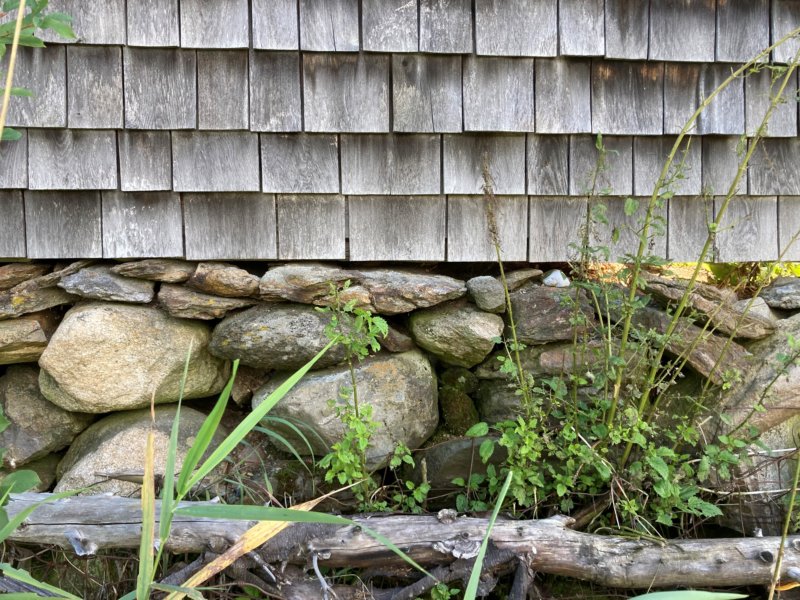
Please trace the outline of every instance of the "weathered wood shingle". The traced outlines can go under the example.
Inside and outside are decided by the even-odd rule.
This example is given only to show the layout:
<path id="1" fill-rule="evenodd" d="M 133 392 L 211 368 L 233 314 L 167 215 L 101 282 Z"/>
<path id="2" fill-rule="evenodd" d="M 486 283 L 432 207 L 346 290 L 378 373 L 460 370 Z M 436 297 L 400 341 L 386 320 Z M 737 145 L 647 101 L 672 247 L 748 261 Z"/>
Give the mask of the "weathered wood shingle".
<path id="1" fill-rule="evenodd" d="M 488 224 L 485 200 L 480 196 L 448 196 L 447 201 L 448 210 L 447 229 L 447 260 L 454 262 L 496 261 L 496 252 Z M 506 261 L 524 261 L 527 257 L 527 244 L 528 200 L 526 196 L 497 196 L 493 209 L 501 251 L 501 260 Z"/>
<path id="2" fill-rule="evenodd" d="M 569 56 L 601 56 L 605 53 L 604 22 L 604 0 L 559 0 L 558 16 L 559 20 L 559 54 Z"/>
<path id="3" fill-rule="evenodd" d="M 701 62 L 713 62 L 715 58 L 716 12 L 716 0 L 651 0 L 650 19 L 650 42 L 649 59 L 655 60 Z"/>
<path id="4" fill-rule="evenodd" d="M 207 50 L 197 52 L 197 78 L 198 128 L 203 129 L 248 129 L 249 122 L 248 63 L 248 51 L 219 51 Z M 295 60 L 295 81 L 299 79 L 297 63 Z"/>
<path id="5" fill-rule="evenodd" d="M 100 2 L 92 2 L 87 4 L 86 0 L 50 0 L 46 12 L 55 12 L 66 13 L 72 17 L 72 27 L 78 39 L 67 41 L 51 31 L 45 31 L 41 37 L 46 42 L 75 42 L 85 44 L 116 45 L 122 45 L 126 43 L 125 0 L 104 0 Z"/>
<path id="6" fill-rule="evenodd" d="M 716 60 L 722 62 L 745 63 L 769 46 L 770 20 L 770 0 L 750 0 L 744 1 L 722 0 L 717 2 Z"/>
<path id="7" fill-rule="evenodd" d="M 800 26 L 800 0 L 772 0 L 772 9 L 771 13 L 772 23 L 772 44 L 778 42 Z M 783 43 L 773 51 L 773 61 L 783 63 L 791 63 L 800 48 L 800 40 L 796 37 Z"/>
<path id="8" fill-rule="evenodd" d="M 183 256 L 183 218 L 180 198 L 178 194 L 168 193 L 127 193 L 111 191 L 102 193 L 103 257 L 110 258 L 178 257 Z"/>
<path id="9" fill-rule="evenodd" d="M 677 135 L 703 101 L 708 97 L 730 76 L 731 70 L 729 65 L 721 64 L 683 64 L 667 63 L 665 70 L 664 97 L 664 133 Z M 744 93 L 743 80 L 737 78 L 726 86 L 699 115 L 691 132 L 703 135 L 708 134 L 732 135 L 744 133 Z"/>
<path id="10" fill-rule="evenodd" d="M 638 196 L 648 196 L 652 194 L 666 160 L 675 142 L 675 138 L 671 136 L 663 137 L 635 137 L 634 142 L 634 194 Z M 676 195 L 693 195 L 700 194 L 702 185 L 701 144 L 697 138 L 685 138 L 679 150 L 664 182 L 665 187 L 660 190 L 660 194 L 670 191 Z"/>
<path id="11" fill-rule="evenodd" d="M 529 194 L 546 196 L 565 195 L 569 193 L 568 187 L 569 177 L 569 137 L 565 135 L 537 135 L 529 134 L 527 138 L 527 185 Z"/>
<path id="12" fill-rule="evenodd" d="M 800 154 L 800 138 L 761 139 L 750 161 L 748 172 L 748 193 L 756 196 L 763 195 L 800 195 L 800 172 L 797 167 Z"/>
<path id="13" fill-rule="evenodd" d="M 299 57 L 298 53 L 270 52 L 255 51 L 251 53 L 250 70 L 250 128 L 254 131 L 300 131 L 302 127 L 302 116 Z"/>
<path id="14" fill-rule="evenodd" d="M 298 0 L 252 0 L 252 41 L 254 49 L 295 50 L 299 48 L 298 11 Z"/>
<path id="15" fill-rule="evenodd" d="M 197 118 L 196 87 L 196 52 L 187 50 L 176 50 L 124 47 L 123 52 L 125 107 L 125 127 L 132 129 L 192 129 L 196 127 Z"/>
<path id="16" fill-rule="evenodd" d="M 642 225 L 650 198 L 636 197 L 632 198 L 636 210 L 630 215 L 626 209 L 626 198 L 608 197 L 589 201 L 601 203 L 605 206 L 605 217 L 608 223 L 595 223 L 593 230 L 593 244 L 608 249 L 608 259 L 613 262 L 631 262 L 631 257 L 637 253 L 643 231 Z M 653 208 L 654 218 L 648 233 L 645 255 L 666 258 L 667 252 L 667 239 L 666 234 L 668 209 L 665 201 L 662 206 Z"/>
<path id="17" fill-rule="evenodd" d="M 663 126 L 663 82 L 664 66 L 660 63 L 646 63 L 615 61 L 594 61 L 592 73 L 592 132 L 613 135 L 661 135 Z"/>
<path id="18" fill-rule="evenodd" d="M 555 56 L 558 52 L 558 7 L 557 0 L 540 0 L 536 2 L 530 2 L 526 0 L 476 0 L 475 8 L 476 53 L 481 55 L 518 56 Z"/>
<path id="19" fill-rule="evenodd" d="M 203 191 L 212 192 L 235 191 L 259 191 L 260 187 L 258 140 L 257 134 L 241 132 L 172 132 L 173 179 L 173 190 L 184 192 Z"/>
<path id="20" fill-rule="evenodd" d="M 178 0 L 127 0 L 126 6 L 127 14 L 127 44 L 131 46 L 158 47 L 176 47 L 180 45 L 180 30 Z"/>
<path id="21" fill-rule="evenodd" d="M 69 46 L 67 50 L 68 127 L 73 128 L 88 128 L 107 129 L 123 127 L 123 84 L 121 51 L 119 47 L 103 46 Z"/>
<path id="22" fill-rule="evenodd" d="M 444 194 L 481 194 L 484 185 L 483 172 L 484 159 L 488 158 L 490 172 L 494 180 L 494 193 L 512 195 L 525 194 L 525 135 L 489 135 L 445 134 L 443 141 L 443 164 Z"/>
<path id="23" fill-rule="evenodd" d="M 335 194 L 340 192 L 339 171 L 339 145 L 337 136 L 324 134 L 262 134 L 260 138 L 263 191 L 291 194 Z"/>
<path id="24" fill-rule="evenodd" d="M 633 193 L 633 141 L 631 137 L 603 137 L 602 142 L 603 152 L 596 147 L 596 137 L 587 135 L 577 135 L 570 138 L 570 182 L 569 193 L 574 196 L 589 195 L 629 195 Z"/>
<path id="25" fill-rule="evenodd" d="M 722 218 L 715 238 L 716 260 L 720 262 L 757 261 L 767 261 L 776 260 L 778 256 L 777 221 L 777 198 L 773 196 L 758 197 L 754 196 L 746 197 L 739 196 L 732 198 Z M 721 198 L 715 198 L 715 217 L 719 215 L 721 208 Z"/>
<path id="26" fill-rule="evenodd" d="M 362 0 L 362 26 L 363 50 L 381 52 L 416 52 L 419 46 L 418 37 L 418 5 L 417 0 Z"/>
<path id="27" fill-rule="evenodd" d="M 125 191 L 137 192 L 144 191 L 159 191 L 172 189 L 172 161 L 171 134 L 167 131 L 140 131 L 132 130 L 118 132 L 118 141 L 120 176 L 120 190 Z"/>
<path id="28" fill-rule="evenodd" d="M 181 46 L 188 48 L 249 48 L 249 0 L 215 0 L 211 3 L 207 0 L 180 0 L 181 4 L 180 16 L 181 38 Z"/>
<path id="29" fill-rule="evenodd" d="M 472 4 L 471 0 L 420 0 L 420 33 L 419 48 L 421 52 L 447 53 L 471 53 L 473 49 L 473 39 Z"/>
<path id="30" fill-rule="evenodd" d="M 3 217 L 0 221 L 0 258 L 22 258 L 26 256 L 26 232 L 23 198 L 22 192 L 2 190 L 0 194 L 0 213 Z"/>
<path id="31" fill-rule="evenodd" d="M 708 197 L 684 196 L 675 196 L 669 199 L 669 219 L 668 228 L 669 260 L 677 262 L 713 262 L 715 258 L 713 246 L 709 249 L 709 253 L 701 259 L 701 252 L 709 233 L 709 224 L 714 222 L 714 203 L 712 198 Z"/>
<path id="32" fill-rule="evenodd" d="M 707 136 L 702 139 L 702 189 L 704 194 L 715 195 L 726 195 L 735 177 L 742 154 L 742 150 L 746 149 L 740 143 L 742 138 L 735 136 Z M 745 193 L 747 188 L 747 179 L 746 174 L 740 181 L 737 193 Z"/>
<path id="33" fill-rule="evenodd" d="M 797 71 L 791 75 L 791 79 L 784 92 L 783 99 L 777 99 L 778 93 L 785 76 L 778 73 L 774 73 L 767 68 L 758 72 L 749 74 L 745 80 L 745 96 L 746 100 L 745 113 L 746 132 L 748 136 L 754 135 L 761 125 L 773 100 L 776 99 L 777 103 L 762 131 L 762 135 L 773 137 L 795 137 L 798 133 L 798 100 Z"/>
<path id="34" fill-rule="evenodd" d="M 800 196 L 780 196 L 778 199 L 778 219 L 779 223 L 778 232 L 778 246 L 780 253 L 780 259 L 786 261 L 796 261 L 800 260 L 800 237 L 795 237 L 800 230 Z"/>
<path id="35" fill-rule="evenodd" d="M 74 130 L 44 130 L 30 129 L 28 133 L 28 157 L 29 187 L 33 190 L 85 190 L 116 189 L 118 185 L 117 168 L 117 144 L 115 131 Z"/>
<path id="36" fill-rule="evenodd" d="M 496 57 L 481 57 L 469 56 L 464 59 L 463 99 L 464 125 L 465 131 L 534 131 L 533 59 Z"/>
<path id="37" fill-rule="evenodd" d="M 15 97 L 9 106 L 7 125 L 26 127 L 67 127 L 67 117 L 66 52 L 64 46 L 53 46 L 44 49 L 19 47 L 15 69 L 14 86 L 26 88 L 33 92 L 33 97 Z"/>
<path id="38" fill-rule="evenodd" d="M 396 55 L 392 57 L 392 91 L 393 127 L 395 132 L 457 132 L 462 130 L 462 68 L 460 56 L 419 55 Z"/>
<path id="39" fill-rule="evenodd" d="M 649 26 L 650 4 L 649 0 L 606 0 L 605 7 L 605 57 L 619 59 L 644 60 L 648 57 L 649 37 Z"/>
<path id="40" fill-rule="evenodd" d="M 585 198 L 541 196 L 531 196 L 529 204 L 529 253 L 528 260 L 532 262 L 548 262 L 573 260 L 576 256 L 576 252 L 569 244 L 580 243 L 580 231 L 586 220 L 587 202 Z"/>
<path id="41" fill-rule="evenodd" d="M 561 59 L 537 59 L 535 66 L 535 82 L 536 98 L 535 117 L 536 131 L 540 133 L 575 133 L 592 132 L 591 100 L 591 66 L 589 60 Z"/>
<path id="42" fill-rule="evenodd" d="M 359 50 L 359 25 L 358 0 L 299 0 L 300 26 L 300 46 L 301 50 L 351 52 Z"/>
<path id="43" fill-rule="evenodd" d="M 25 205 L 25 212 L 27 256 L 32 259 L 83 258 L 102 258 L 102 244 L 101 205 L 100 193 L 96 191 L 70 192 L 46 192 L 28 191 L 24 193 Z"/>
<path id="44" fill-rule="evenodd" d="M 344 195 L 277 195 L 278 251 L 278 258 L 285 260 L 321 259 L 332 260 L 342 260 L 346 258 L 346 211 Z"/>
<path id="45" fill-rule="evenodd" d="M 28 140 L 27 131 L 21 129 L 20 133 L 22 137 L 18 140 L 14 142 L 9 141 L 0 143 L 0 189 L 28 188 L 28 168 L 27 164 L 28 148 Z"/>

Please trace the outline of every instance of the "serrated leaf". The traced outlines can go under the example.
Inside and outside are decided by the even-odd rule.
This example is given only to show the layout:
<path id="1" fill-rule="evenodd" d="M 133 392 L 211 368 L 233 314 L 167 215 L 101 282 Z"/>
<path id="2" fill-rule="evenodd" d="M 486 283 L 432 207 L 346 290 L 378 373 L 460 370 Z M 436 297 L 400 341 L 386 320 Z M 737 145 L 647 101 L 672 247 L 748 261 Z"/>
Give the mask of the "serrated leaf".
<path id="1" fill-rule="evenodd" d="M 481 459 L 484 464 L 488 462 L 492 455 L 494 451 L 495 445 L 494 440 L 490 439 L 485 439 L 481 444 L 479 448 L 479 455 Z"/>
<path id="2" fill-rule="evenodd" d="M 659 456 L 650 454 L 646 457 L 646 461 L 658 474 L 661 478 L 665 480 L 669 479 L 669 468 L 665 461 Z"/>

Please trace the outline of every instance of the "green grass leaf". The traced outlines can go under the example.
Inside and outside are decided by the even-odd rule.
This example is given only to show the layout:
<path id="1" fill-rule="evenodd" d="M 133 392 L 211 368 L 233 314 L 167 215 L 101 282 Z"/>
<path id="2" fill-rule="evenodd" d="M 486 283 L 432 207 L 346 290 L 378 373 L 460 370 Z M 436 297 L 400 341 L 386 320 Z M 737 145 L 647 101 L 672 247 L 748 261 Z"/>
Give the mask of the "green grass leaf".
<path id="1" fill-rule="evenodd" d="M 45 591 L 55 594 L 55 597 L 71 600 L 80 600 L 80 598 L 56 587 L 39 581 L 34 578 L 25 570 L 17 569 L 6 563 L 0 563 L 0 569 L 6 577 L 33 586 L 35 586 Z M 32 597 L 42 597 L 35 594 Z M 4 598 L 10 597 L 7 595 L 3 595 Z M 21 597 L 27 597 L 23 595 Z"/>
<path id="2" fill-rule="evenodd" d="M 0 141 L 17 141 L 21 139 L 22 135 L 20 132 L 15 129 L 6 127 L 3 131 L 2 137 Z"/>

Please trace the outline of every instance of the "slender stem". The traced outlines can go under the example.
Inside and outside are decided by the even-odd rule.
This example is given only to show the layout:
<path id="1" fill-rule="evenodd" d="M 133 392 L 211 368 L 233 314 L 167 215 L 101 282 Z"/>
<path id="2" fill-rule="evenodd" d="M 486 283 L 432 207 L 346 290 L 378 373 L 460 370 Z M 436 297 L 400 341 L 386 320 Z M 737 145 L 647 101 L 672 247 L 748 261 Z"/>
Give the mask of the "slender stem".
<path id="1" fill-rule="evenodd" d="M 800 479 L 800 457 L 795 450 L 795 468 L 786 517 L 784 523 L 777 557 L 768 596 L 768 600 L 773 599 L 780 576 L 783 558 L 784 558 L 785 545 L 795 505 L 798 483 Z"/>
<path id="2" fill-rule="evenodd" d="M 5 86 L 2 103 L 2 107 L 0 110 L 0 141 L 2 139 L 8 112 L 13 81 L 16 58 L 25 10 L 26 0 L 20 0 L 18 9 L 9 62 L 8 71 L 6 77 Z"/>

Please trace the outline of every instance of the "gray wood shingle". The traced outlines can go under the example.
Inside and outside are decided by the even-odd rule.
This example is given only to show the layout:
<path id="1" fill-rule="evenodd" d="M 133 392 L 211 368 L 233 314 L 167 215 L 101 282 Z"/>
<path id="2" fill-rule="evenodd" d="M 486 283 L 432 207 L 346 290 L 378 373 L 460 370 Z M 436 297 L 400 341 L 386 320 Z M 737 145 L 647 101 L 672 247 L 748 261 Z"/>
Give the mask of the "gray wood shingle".
<path id="1" fill-rule="evenodd" d="M 167 131 L 149 131 L 123 130 L 118 133 L 119 164 L 120 170 L 120 187 L 122 191 L 138 192 L 172 190 L 172 175 L 171 134 Z"/>
<path id="2" fill-rule="evenodd" d="M 87 3 L 86 0 L 50 0 L 46 12 L 59 12 L 69 14 L 72 18 L 72 27 L 78 39 L 74 40 L 67 40 L 50 31 L 45 31 L 41 37 L 45 42 L 95 44 L 106 45 L 122 45 L 126 43 L 125 0 L 104 0 L 100 2 Z"/>
<path id="3" fill-rule="evenodd" d="M 702 139 L 702 190 L 704 194 L 715 195 L 726 195 L 735 177 L 741 157 L 740 146 L 741 138 L 736 136 L 707 136 Z M 738 193 L 746 192 L 747 180 L 746 175 L 740 181 Z"/>
<path id="4" fill-rule="evenodd" d="M 473 262 L 496 261 L 496 252 L 489 230 L 484 199 L 480 196 L 447 196 L 447 260 L 451 262 Z M 506 262 L 527 260 L 528 200 L 526 196 L 497 196 L 494 211 L 501 251 L 501 259 Z"/>
<path id="5" fill-rule="evenodd" d="M 609 252 L 609 260 L 616 262 L 631 262 L 630 257 L 637 253 L 640 242 L 640 233 L 650 197 L 640 197 L 632 198 L 638 204 L 638 208 L 632 215 L 627 215 L 625 208 L 626 198 L 608 197 L 589 201 L 600 202 L 606 206 L 605 214 L 608 224 L 596 223 L 593 232 L 594 240 L 591 244 L 608 248 Z M 663 206 L 655 209 L 654 214 L 655 218 L 652 222 L 649 232 L 645 255 L 666 258 L 667 252 L 667 220 L 668 210 L 666 201 Z"/>
<path id="6" fill-rule="evenodd" d="M 358 0 L 299 0 L 300 28 L 300 46 L 301 50 L 351 52 L 359 50 L 359 21 Z"/>
<path id="7" fill-rule="evenodd" d="M 234 260 L 269 259 L 277 257 L 276 234 L 275 197 L 268 194 L 184 194 L 184 208 L 185 253 L 188 260 L 213 260 L 217 259 Z"/>
<path id="8" fill-rule="evenodd" d="M 100 192 L 94 191 L 70 192 L 59 191 L 53 192 L 26 191 L 24 195 L 25 203 L 25 219 L 27 234 L 27 256 L 32 259 L 45 258 L 49 259 L 64 258 L 102 258 L 102 225 Z"/>
<path id="9" fill-rule="evenodd" d="M 638 196 L 648 196 L 653 193 L 656 183 L 675 141 L 675 137 L 667 136 L 663 137 L 635 137 L 634 142 L 634 194 Z M 665 187 L 660 193 L 670 190 L 676 195 L 696 195 L 701 193 L 702 181 L 702 173 L 701 144 L 699 139 L 684 138 L 682 145 L 678 151 L 664 183 Z"/>
<path id="10" fill-rule="evenodd" d="M 480 55 L 521 56 L 555 56 L 558 52 L 558 7 L 557 0 L 541 0 L 533 3 L 526 0 L 477 0 L 475 6 L 476 53 Z"/>
<path id="11" fill-rule="evenodd" d="M 633 141 L 631 137 L 603 137 L 605 153 L 601 162 L 601 152 L 597 149 L 595 136 L 586 135 L 570 136 L 570 157 L 569 162 L 570 174 L 569 194 L 574 196 L 587 195 L 629 195 L 633 193 Z"/>
<path id="12" fill-rule="evenodd" d="M 127 14 L 127 44 L 131 46 L 158 47 L 176 47 L 180 45 L 180 30 L 178 0 L 127 0 L 126 6 Z"/>
<path id="13" fill-rule="evenodd" d="M 24 258 L 26 254 L 25 216 L 22 192 L 1 190 L 0 195 L 0 213 L 3 217 L 0 221 L 0 258 Z"/>
<path id="14" fill-rule="evenodd" d="M 534 114 L 533 59 L 496 57 L 483 57 L 469 56 L 464 59 L 463 92 L 464 128 L 467 131 L 534 131 Z"/>
<path id="15" fill-rule="evenodd" d="M 648 55 L 649 43 L 649 24 L 650 0 L 606 0 L 605 11 L 605 36 L 606 48 L 605 54 L 606 58 L 623 59 L 646 59 Z"/>
<path id="16" fill-rule="evenodd" d="M 67 51 L 68 124 L 70 128 L 88 128 L 107 129 L 123 127 L 123 83 L 121 51 L 119 47 L 103 46 L 68 46 Z"/>
<path id="17" fill-rule="evenodd" d="M 770 0 L 755 0 L 739 1 L 727 0 L 717 2 L 717 13 L 716 60 L 722 62 L 744 63 L 748 61 L 769 45 L 770 21 Z"/>
<path id="18" fill-rule="evenodd" d="M 586 219 L 587 202 L 585 198 L 569 198 L 546 196 L 531 196 L 529 204 L 529 252 L 528 261 L 533 262 L 559 262 L 571 260 L 576 257 L 576 251 L 570 247 L 570 243 L 580 243 L 580 229 Z"/>
<path id="19" fill-rule="evenodd" d="M 197 80 L 198 128 L 203 129 L 248 129 L 249 124 L 248 79 L 248 52 L 243 50 L 239 51 L 232 50 L 222 51 L 207 50 L 197 52 Z M 295 80 L 298 80 L 298 68 L 295 60 Z"/>
<path id="20" fill-rule="evenodd" d="M 754 152 L 749 164 L 748 175 L 748 193 L 754 195 L 800 195 L 800 171 L 798 171 L 798 156 L 800 156 L 800 138 L 776 138 L 774 139 L 762 139 Z"/>
<path id="21" fill-rule="evenodd" d="M 54 45 L 44 49 L 19 47 L 15 69 L 14 86 L 26 88 L 33 92 L 33 97 L 14 97 L 9 106 L 7 125 L 25 127 L 67 127 L 66 82 L 66 47 Z"/>
<path id="22" fill-rule="evenodd" d="M 363 195 L 370 194 L 439 194 L 441 187 L 440 137 L 436 135 L 421 134 L 417 135 L 395 134 L 391 135 L 341 135 L 341 163 L 342 193 L 346 195 L 355 194 Z"/>
<path id="23" fill-rule="evenodd" d="M 260 138 L 261 146 L 262 185 L 265 192 L 295 194 L 336 194 L 340 192 L 339 171 L 339 147 L 337 135 L 313 134 L 262 134 Z"/>
<path id="24" fill-rule="evenodd" d="M 473 47 L 472 0 L 420 0 L 419 26 L 420 30 L 419 48 L 421 52 L 448 53 L 472 53 Z"/>
<path id="25" fill-rule="evenodd" d="M 350 196 L 348 202 L 350 260 L 357 261 L 385 260 L 390 261 L 445 261 L 446 220 L 447 202 L 446 196 Z"/>
<path id="26" fill-rule="evenodd" d="M 251 55 L 250 66 L 250 128 L 254 131 L 300 131 L 302 127 L 302 116 L 299 57 L 298 53 L 270 52 L 253 51 Z"/>
<path id="27" fill-rule="evenodd" d="M 363 49 L 367 51 L 388 52 L 416 52 L 419 46 L 418 37 L 418 0 L 362 0 L 362 27 Z"/>
<path id="28" fill-rule="evenodd" d="M 661 135 L 663 126 L 663 83 L 664 65 L 660 63 L 646 63 L 615 61 L 593 61 L 592 76 L 592 132 L 612 135 Z"/>
<path id="29" fill-rule="evenodd" d="M 779 236 L 778 243 L 778 247 L 780 251 L 780 259 L 786 261 L 800 261 L 800 237 L 795 237 L 800 230 L 800 196 L 780 196 L 778 199 L 778 232 Z"/>
<path id="30" fill-rule="evenodd" d="M 528 193 L 534 195 L 551 196 L 568 195 L 569 169 L 569 137 L 565 135 L 539 135 L 529 134 L 527 138 L 527 173 Z"/>
<path id="31" fill-rule="evenodd" d="M 462 68 L 460 56 L 419 55 L 396 55 L 392 57 L 393 129 L 397 132 L 459 132 L 462 128 Z"/>
<path id="32" fill-rule="evenodd" d="M 19 188 L 28 188 L 28 169 L 27 165 L 28 147 L 28 138 L 26 129 L 19 132 L 22 136 L 18 141 L 14 142 L 9 141 L 0 143 L 0 189 Z"/>
<path id="33" fill-rule="evenodd" d="M 714 221 L 714 204 L 712 198 L 700 197 L 675 196 L 669 199 L 669 221 L 668 228 L 669 260 L 679 262 L 693 262 L 698 261 L 709 232 L 709 224 Z M 715 258 L 712 247 L 703 260 L 713 262 Z"/>
<path id="34" fill-rule="evenodd" d="M 298 0 L 252 0 L 252 41 L 254 49 L 295 50 L 299 48 L 298 11 Z"/>
<path id="35" fill-rule="evenodd" d="M 315 54 L 303 54 L 304 118 L 305 130 L 312 132 L 388 132 L 390 108 L 389 74 L 389 57 L 384 55 L 342 54 L 335 55 Z"/>
<path id="36" fill-rule="evenodd" d="M 752 136 L 760 128 L 771 102 L 777 95 L 785 76 L 775 73 L 776 77 L 773 81 L 773 72 L 767 68 L 758 72 L 750 73 L 745 80 L 745 120 L 747 136 Z M 783 97 L 772 112 L 761 135 L 772 137 L 794 137 L 798 134 L 797 74 L 796 70 L 791 76 L 790 82 L 785 89 Z"/>
<path id="37" fill-rule="evenodd" d="M 258 140 L 257 134 L 241 132 L 172 132 L 173 179 L 173 190 L 178 191 L 194 192 L 198 191 L 221 192 L 260 191 Z"/>
<path id="38" fill-rule="evenodd" d="M 713 62 L 715 58 L 716 12 L 716 0 L 651 0 L 650 19 L 650 42 L 649 59 L 654 60 L 700 62 Z"/>
<path id="39" fill-rule="evenodd" d="M 605 54 L 604 7 L 604 0 L 559 0 L 558 16 L 559 22 L 559 54 L 569 56 L 601 56 Z"/>
<path id="40" fill-rule="evenodd" d="M 215 0 L 211 3 L 207 0 L 180 0 L 181 4 L 180 16 L 181 46 L 188 48 L 248 48 L 250 43 L 249 4 L 248 0 Z"/>
<path id="41" fill-rule="evenodd" d="M 303 260 L 313 259 L 344 260 L 346 256 L 346 209 L 344 195 L 278 195 L 277 200 L 278 246 L 278 257 L 282 260 Z"/>
<path id="42" fill-rule="evenodd" d="M 102 213 L 103 257 L 110 258 L 183 257 L 183 220 L 180 195 L 172 193 L 125 193 L 116 191 L 102 192 Z"/>
<path id="43" fill-rule="evenodd" d="M 778 256 L 778 221 L 777 198 L 773 196 L 758 197 L 754 196 L 747 197 L 739 196 L 731 199 L 719 226 L 715 239 L 716 260 L 720 262 L 757 261 L 767 261 L 776 260 Z M 715 216 L 721 211 L 721 198 L 715 198 Z"/>
<path id="44" fill-rule="evenodd" d="M 592 132 L 591 100 L 591 66 L 589 60 L 569 59 L 537 59 L 535 66 L 536 108 L 535 112 L 536 132 L 541 133 L 575 133 Z"/>
<path id="45" fill-rule="evenodd" d="M 484 183 L 483 174 L 484 156 L 488 157 L 490 172 L 494 180 L 494 191 L 498 194 L 514 195 L 525 194 L 525 135 L 491 135 L 445 134 L 443 141 L 443 162 L 444 194 L 481 194 Z"/>
<path id="46" fill-rule="evenodd" d="M 40 130 L 30 129 L 28 133 L 28 159 L 29 187 L 33 190 L 83 190 L 116 189 L 118 184 L 117 169 L 117 144 L 115 131 L 75 130 Z"/>
<path id="47" fill-rule="evenodd" d="M 800 0 L 772 0 L 772 10 L 771 14 L 772 22 L 772 44 L 776 43 L 800 26 Z M 773 61 L 781 63 L 790 63 L 800 48 L 800 39 L 795 37 L 782 44 L 773 51 Z"/>
<path id="48" fill-rule="evenodd" d="M 132 129 L 195 129 L 197 119 L 196 86 L 196 52 L 187 50 L 157 49 L 124 47 L 123 52 L 125 107 L 125 127 Z"/>
<path id="49" fill-rule="evenodd" d="M 670 63 L 665 66 L 664 91 L 664 132 L 668 134 L 677 134 L 700 105 L 721 84 L 730 76 L 731 70 L 730 65 L 720 64 L 678 64 Z M 690 131 L 701 135 L 710 134 L 731 135 L 744 133 L 744 88 L 742 79 L 736 79 L 725 87 L 702 112 L 695 123 L 696 127 Z"/>

